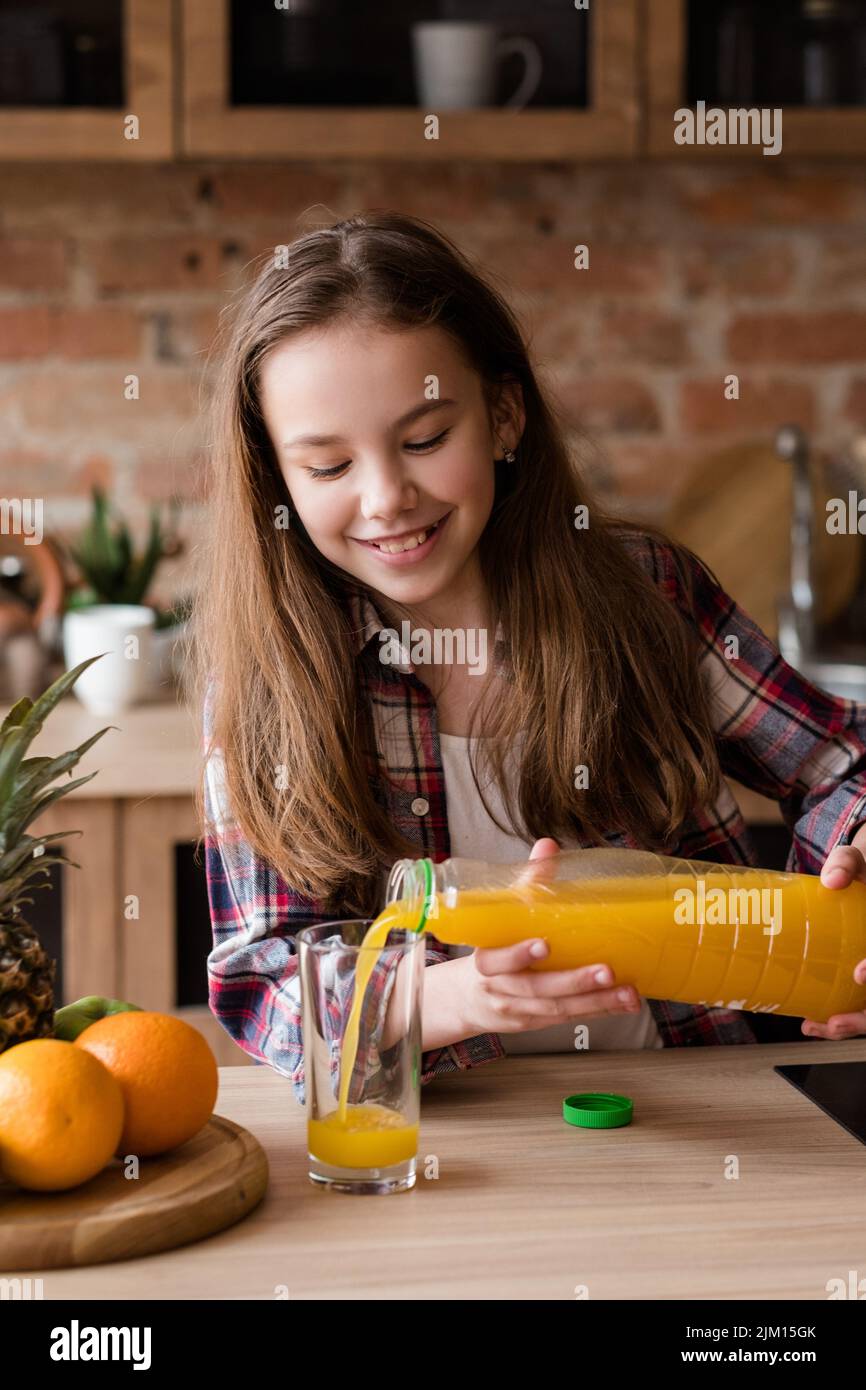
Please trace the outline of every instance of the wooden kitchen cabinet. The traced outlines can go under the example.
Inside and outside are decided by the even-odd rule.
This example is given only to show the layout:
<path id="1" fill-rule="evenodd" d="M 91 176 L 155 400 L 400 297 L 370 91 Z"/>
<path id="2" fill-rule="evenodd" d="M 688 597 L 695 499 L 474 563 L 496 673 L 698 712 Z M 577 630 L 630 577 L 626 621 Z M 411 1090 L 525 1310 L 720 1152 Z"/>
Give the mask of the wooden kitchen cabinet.
<path id="1" fill-rule="evenodd" d="M 689 104 L 689 13 L 706 14 L 691 0 L 591 0 L 587 11 L 576 14 L 571 4 L 535 6 L 478 0 L 471 17 L 499 21 L 506 32 L 542 32 L 544 24 L 574 23 L 575 45 L 552 44 L 553 62 L 580 70 L 579 96 L 510 112 L 500 107 L 439 113 L 439 139 L 425 139 L 425 109 L 415 103 L 404 43 L 396 66 L 365 78 L 365 54 L 350 71 L 364 96 L 350 104 L 313 104 L 303 96 L 302 83 L 318 76 L 314 59 L 297 52 L 280 75 L 284 101 L 267 92 L 260 101 L 247 93 L 236 101 L 232 16 L 235 3 L 240 35 L 264 24 L 274 36 L 273 48 L 292 42 L 289 26 L 316 18 L 316 0 L 251 6 L 232 0 L 59 0 L 55 7 L 22 21 L 30 33 L 18 42 L 33 44 L 33 71 L 44 81 L 43 45 L 51 43 L 50 24 L 63 24 L 66 16 L 111 16 L 122 32 L 119 80 L 123 95 L 120 105 L 0 105 L 0 160 L 46 161 L 269 160 L 325 160 L 329 159 L 510 161 L 626 159 L 644 155 L 690 159 L 766 159 L 756 145 L 677 145 L 674 140 L 674 111 Z M 798 106 L 783 102 L 783 154 L 840 157 L 866 153 L 866 106 Z M 743 95 L 724 103 L 707 92 L 707 105 L 761 106 Z M 26 68 L 13 53 L 6 66 L 26 89 Z M 139 117 L 140 139 L 124 138 L 124 117 Z M 416 10 L 393 6 L 394 24 L 408 25 Z M 792 10 L 791 25 L 811 2 L 820 21 L 820 0 L 801 0 Z M 391 79 L 403 92 L 399 102 L 388 102 Z M 0 42 L 4 12 L 23 7 L 0 0 Z M 363 13 L 361 5 L 346 8 L 347 24 Z M 756 10 L 759 0 L 739 8 Z M 418 2 L 418 14 L 432 13 Z"/>
<path id="2" fill-rule="evenodd" d="M 440 113 L 440 139 L 424 139 L 425 110 L 420 106 L 233 105 L 231 99 L 231 0 L 182 0 L 183 84 L 183 155 L 194 158 L 293 159 L 327 158 L 521 160 L 610 158 L 635 154 L 637 147 L 639 112 L 637 0 L 595 0 L 589 7 L 588 79 L 589 105 L 584 109 L 530 107 L 515 113 L 496 108 Z M 291 5 L 286 14 L 273 10 L 269 21 L 275 32 L 291 18 Z M 520 20 L 512 20 L 508 30 L 521 30 Z"/>
<path id="3" fill-rule="evenodd" d="M 97 36 L 112 30 L 119 35 L 119 105 L 105 106 L 79 104 L 80 92 L 74 104 L 17 105 L 0 104 L 0 159 L 21 161 L 151 161 L 169 159 L 173 154 L 174 59 L 173 32 L 174 0 L 92 0 L 85 5 L 66 0 L 41 13 L 33 12 L 32 25 L 44 24 L 44 29 L 26 31 L 31 19 L 23 6 L 18 7 L 21 28 L 16 33 L 17 52 L 13 46 L 11 30 L 3 29 L 6 64 L 21 67 L 25 59 L 31 60 L 34 73 L 43 72 L 49 59 L 57 67 L 56 93 L 69 88 L 68 65 L 72 18 L 79 22 L 78 44 L 98 45 Z M 127 138 L 124 132 L 127 116 L 138 117 L 138 139 Z M 4 5 L 0 10 L 0 22 L 9 22 Z"/>
<path id="4" fill-rule="evenodd" d="M 677 145 L 674 139 L 674 112 L 688 105 L 689 0 L 641 0 L 641 26 L 644 37 L 646 109 L 642 130 L 642 149 L 650 155 L 691 159 L 757 159 L 771 167 L 776 156 L 764 156 L 761 148 L 751 144 L 717 145 Z M 866 106 L 805 107 L 786 103 L 783 107 L 782 155 L 852 157 L 866 152 Z M 717 101 L 711 92 L 707 92 L 707 106 L 754 107 L 765 103 L 743 96 Z M 799 5 L 791 5 L 790 22 L 794 22 Z"/>

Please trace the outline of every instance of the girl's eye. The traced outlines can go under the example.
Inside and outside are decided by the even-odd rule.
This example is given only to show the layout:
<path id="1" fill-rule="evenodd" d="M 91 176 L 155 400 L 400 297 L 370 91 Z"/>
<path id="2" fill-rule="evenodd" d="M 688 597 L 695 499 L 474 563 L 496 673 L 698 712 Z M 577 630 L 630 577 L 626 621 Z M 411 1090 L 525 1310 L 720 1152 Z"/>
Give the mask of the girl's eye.
<path id="1" fill-rule="evenodd" d="M 450 426 L 438 435 L 428 440 L 404 445 L 406 450 L 416 452 L 424 452 L 443 442 L 450 432 Z M 339 476 L 348 466 L 348 461 L 327 469 L 309 469 L 310 478 L 333 478 Z"/>
<path id="2" fill-rule="evenodd" d="M 410 451 L 425 451 L 444 441 L 450 432 L 450 426 L 442 431 L 439 435 L 427 440 L 405 445 L 405 448 Z"/>
<path id="3" fill-rule="evenodd" d="M 328 469 L 309 469 L 309 475 L 313 478 L 326 478 L 335 477 L 342 473 L 348 465 L 348 463 L 342 463 Z"/>

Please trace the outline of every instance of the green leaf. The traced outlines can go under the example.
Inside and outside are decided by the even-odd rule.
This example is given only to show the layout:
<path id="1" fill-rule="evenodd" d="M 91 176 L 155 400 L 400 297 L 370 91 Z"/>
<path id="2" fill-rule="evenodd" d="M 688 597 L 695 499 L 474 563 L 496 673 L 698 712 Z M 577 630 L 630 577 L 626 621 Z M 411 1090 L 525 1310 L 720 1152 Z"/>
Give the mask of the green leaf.
<path id="1" fill-rule="evenodd" d="M 133 540 L 126 522 L 121 517 L 112 533 L 107 500 L 101 489 L 93 487 L 93 516 L 75 546 L 69 548 L 69 553 L 98 600 L 107 603 L 143 603 L 157 566 L 165 553 L 166 541 L 160 527 L 159 508 L 152 506 L 149 538 L 142 557 L 136 557 Z"/>
<path id="2" fill-rule="evenodd" d="M 24 760 L 21 764 L 19 772 L 19 782 L 16 786 L 16 793 L 33 772 L 37 772 L 39 769 L 57 760 L 48 756 L 34 756 Z"/>
<path id="3" fill-rule="evenodd" d="M 81 673 L 107 653 L 100 653 L 83 661 L 73 668 L 63 673 L 39 696 L 26 716 L 21 727 L 29 729 L 31 740 L 39 731 L 43 720 L 73 686 Z"/>
<path id="4" fill-rule="evenodd" d="M 124 567 L 123 555 L 117 539 L 111 534 L 106 496 L 97 485 L 92 489 L 93 511 L 90 522 L 81 535 L 76 546 L 70 548 L 72 556 L 85 578 L 100 600 L 108 602 L 116 601 L 118 585 L 122 578 Z"/>
<path id="5" fill-rule="evenodd" d="M 0 807 L 4 804 L 11 795 L 21 762 L 32 738 L 25 727 L 20 726 L 10 730 L 5 736 L 0 751 Z"/>
<path id="6" fill-rule="evenodd" d="M 35 802 L 31 806 L 14 826 L 9 838 L 16 842 L 21 831 L 25 830 L 39 814 L 50 805 L 79 786 L 84 785 L 97 775 L 97 770 L 51 790 Z"/>
<path id="7" fill-rule="evenodd" d="M 65 611 L 70 612 L 83 611 L 99 603 L 99 596 L 94 588 L 88 585 L 72 591 L 66 598 Z"/>
<path id="8" fill-rule="evenodd" d="M 64 860 L 64 854 L 49 850 L 43 855 L 34 857 L 34 851 L 40 846 L 44 846 L 72 834 L 81 834 L 81 831 L 63 831 L 40 837 L 24 836 L 20 844 L 0 857 L 0 902 L 6 902 L 13 896 L 15 885 L 28 881 L 32 875 L 49 866 L 52 862 Z"/>
<path id="9" fill-rule="evenodd" d="M 32 708 L 34 702 L 29 697 L 25 696 L 14 704 L 0 726 L 0 739 L 10 728 L 19 726 Z"/>
<path id="10" fill-rule="evenodd" d="M 11 816 L 22 810 L 27 799 L 31 799 L 40 792 L 51 780 L 74 767 L 80 759 L 108 730 L 108 727 L 99 731 L 79 746 L 54 758 L 34 758 L 22 763 L 20 772 L 26 768 L 30 770 L 31 775 L 19 781 L 8 807 L 0 810 L 0 816 L 6 815 Z"/>
<path id="11" fill-rule="evenodd" d="M 135 594 L 135 598 L 129 598 L 130 602 L 142 603 L 147 593 L 158 565 L 164 553 L 164 544 L 158 510 L 154 507 L 151 511 L 150 526 L 146 550 L 133 567 L 130 578 L 130 592 Z"/>
<path id="12" fill-rule="evenodd" d="M 117 533 L 117 549 L 118 559 L 116 568 L 119 582 L 123 580 L 129 575 L 130 567 L 134 551 L 130 534 L 125 522 L 120 522 Z"/>

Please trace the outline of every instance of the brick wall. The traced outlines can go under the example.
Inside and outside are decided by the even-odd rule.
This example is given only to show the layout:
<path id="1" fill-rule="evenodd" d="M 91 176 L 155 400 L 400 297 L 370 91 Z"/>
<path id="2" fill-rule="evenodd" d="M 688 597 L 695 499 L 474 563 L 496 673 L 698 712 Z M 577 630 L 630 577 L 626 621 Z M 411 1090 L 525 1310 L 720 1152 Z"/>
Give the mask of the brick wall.
<path id="1" fill-rule="evenodd" d="M 144 526 L 149 500 L 183 496 L 189 535 L 201 525 L 207 490 L 201 432 L 202 364 L 220 309 L 239 286 L 245 262 L 269 245 L 290 240 L 304 216 L 340 216 L 365 207 L 392 207 L 434 220 L 499 278 L 527 327 L 535 352 L 569 419 L 591 431 L 587 462 L 603 491 L 633 513 L 661 520 L 671 497 L 702 459 L 731 441 L 768 439 L 783 420 L 795 419 L 831 450 L 866 428 L 866 184 L 863 162 L 756 161 L 740 165 L 719 163 L 494 166 L 308 165 L 114 167 L 0 166 L 0 495 L 44 495 L 47 529 L 69 531 L 88 513 L 90 483 L 103 482 L 136 529 Z M 725 401 L 721 381 L 729 371 L 740 374 L 741 400 Z M 124 401 L 123 378 L 132 371 L 141 377 L 141 401 Z M 583 241 L 590 246 L 590 271 L 574 270 L 572 248 Z M 158 597 L 175 587 L 176 575 L 166 566 Z"/>

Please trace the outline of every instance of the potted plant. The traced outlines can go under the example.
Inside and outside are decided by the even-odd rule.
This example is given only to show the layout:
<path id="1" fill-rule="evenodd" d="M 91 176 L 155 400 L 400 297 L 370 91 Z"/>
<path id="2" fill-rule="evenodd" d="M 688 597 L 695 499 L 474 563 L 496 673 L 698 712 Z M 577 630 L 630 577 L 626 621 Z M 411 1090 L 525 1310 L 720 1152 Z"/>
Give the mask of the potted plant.
<path id="1" fill-rule="evenodd" d="M 162 528 L 158 506 L 151 509 L 149 533 L 143 550 L 137 553 L 127 525 L 121 518 L 112 526 L 105 494 L 97 485 L 92 489 L 93 511 L 90 521 L 74 545 L 66 547 L 67 555 L 78 571 L 79 581 L 67 598 L 63 627 L 64 656 L 67 666 L 98 653 L 106 653 L 106 660 L 85 675 L 74 692 L 93 713 L 112 714 L 153 695 L 172 678 L 175 645 L 189 615 L 191 600 L 185 597 L 167 609 L 146 602 L 160 560 L 183 553 L 176 529 L 177 499 L 171 499 L 172 519 L 166 531 Z"/>

